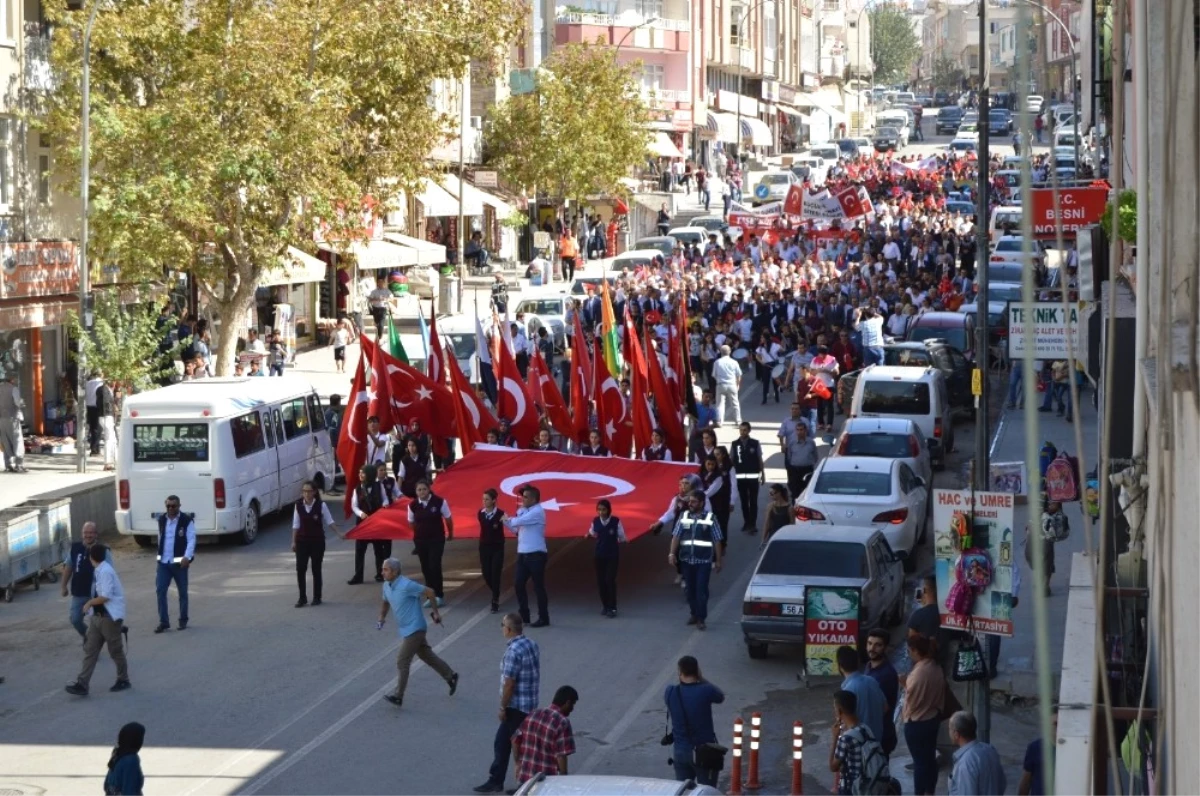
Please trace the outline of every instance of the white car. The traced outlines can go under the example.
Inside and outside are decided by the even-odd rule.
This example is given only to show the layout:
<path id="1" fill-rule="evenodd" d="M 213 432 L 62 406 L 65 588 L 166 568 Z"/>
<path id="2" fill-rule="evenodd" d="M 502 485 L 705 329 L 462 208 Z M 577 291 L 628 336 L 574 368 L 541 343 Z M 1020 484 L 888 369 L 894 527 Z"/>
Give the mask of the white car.
<path id="1" fill-rule="evenodd" d="M 819 158 L 823 161 L 824 165 L 831 168 L 837 164 L 841 157 L 840 149 L 834 144 L 821 144 L 812 146 L 805 154 L 810 157 L 815 157 Z"/>
<path id="2" fill-rule="evenodd" d="M 905 569 L 911 571 L 916 567 L 916 547 L 925 541 L 929 507 L 929 486 L 907 463 L 897 460 L 858 456 L 831 456 L 822 460 L 794 505 L 797 524 L 804 526 L 852 526 L 879 529 L 894 551 L 905 558 Z"/>
<path id="3" fill-rule="evenodd" d="M 1020 264 L 1025 263 L 1023 248 L 1023 238 L 1018 235 L 1005 235 L 997 239 L 989 255 L 989 263 L 1013 262 Z M 1036 240 L 1031 247 L 1030 258 L 1040 270 L 1043 265 L 1045 257 Z"/>
<path id="4" fill-rule="evenodd" d="M 668 235 L 674 238 L 682 245 L 702 245 L 708 240 L 709 230 L 701 226 L 686 226 L 669 229 Z"/>
<path id="5" fill-rule="evenodd" d="M 932 468 L 928 445 L 921 430 L 914 421 L 904 418 L 862 417 L 846 419 L 840 434 L 831 449 L 831 456 L 861 456 L 904 461 L 927 484 L 931 484 Z"/>
<path id="6" fill-rule="evenodd" d="M 784 201 L 792 185 L 799 184 L 799 180 L 791 170 L 771 171 L 763 175 L 755 186 L 750 202 L 753 207 L 762 204 Z"/>
<path id="7" fill-rule="evenodd" d="M 565 294 L 547 295 L 524 299 L 518 303 L 515 309 L 515 317 L 523 314 L 528 337 L 531 342 L 536 342 L 538 338 L 538 329 L 543 326 L 547 328 L 557 350 L 563 350 L 566 346 L 565 319 L 567 304 L 573 298 Z"/>
<path id="8" fill-rule="evenodd" d="M 1026 111 L 1033 114 L 1037 114 L 1041 112 L 1044 104 L 1044 97 L 1040 95 L 1028 95 L 1026 98 Z"/>

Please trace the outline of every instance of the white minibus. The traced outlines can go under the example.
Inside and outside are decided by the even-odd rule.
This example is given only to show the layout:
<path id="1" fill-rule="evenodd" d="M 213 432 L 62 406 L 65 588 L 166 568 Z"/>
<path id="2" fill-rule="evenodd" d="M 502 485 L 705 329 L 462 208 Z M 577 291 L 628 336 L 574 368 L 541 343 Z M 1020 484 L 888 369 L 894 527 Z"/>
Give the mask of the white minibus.
<path id="1" fill-rule="evenodd" d="M 300 498 L 301 483 L 310 479 L 321 489 L 334 484 L 334 443 L 325 424 L 323 407 L 313 386 L 303 377 L 289 375 L 281 377 L 209 378 L 185 382 L 127 397 L 122 408 L 116 476 L 117 500 L 116 523 L 120 534 L 133 535 L 141 546 L 157 545 L 158 521 L 168 495 L 178 495 L 182 511 L 193 515 L 198 536 L 236 535 L 241 544 L 251 544 L 258 534 L 261 516 L 288 507 Z"/>

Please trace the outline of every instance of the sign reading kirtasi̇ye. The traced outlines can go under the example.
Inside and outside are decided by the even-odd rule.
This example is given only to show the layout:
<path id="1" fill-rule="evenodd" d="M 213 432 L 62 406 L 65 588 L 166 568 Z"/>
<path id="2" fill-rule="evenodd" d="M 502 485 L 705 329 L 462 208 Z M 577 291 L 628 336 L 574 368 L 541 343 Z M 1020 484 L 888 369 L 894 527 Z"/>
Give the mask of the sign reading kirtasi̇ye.
<path id="1" fill-rule="evenodd" d="M 1008 305 L 1008 353 L 1010 358 L 1023 357 L 1027 346 L 1032 347 L 1034 357 L 1038 359 L 1064 359 L 1068 357 L 1068 338 L 1070 341 L 1070 349 L 1076 358 L 1082 357 L 1083 353 L 1080 348 L 1079 325 L 1079 309 L 1073 305 L 1066 309 L 1059 303 L 1023 303 L 1015 302 Z"/>

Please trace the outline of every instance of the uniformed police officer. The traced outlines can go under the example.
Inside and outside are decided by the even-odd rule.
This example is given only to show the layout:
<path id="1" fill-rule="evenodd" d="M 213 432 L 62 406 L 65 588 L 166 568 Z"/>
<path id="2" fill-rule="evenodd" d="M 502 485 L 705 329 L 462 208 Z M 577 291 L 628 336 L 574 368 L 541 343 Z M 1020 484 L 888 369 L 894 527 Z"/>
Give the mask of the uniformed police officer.
<path id="1" fill-rule="evenodd" d="M 760 484 L 765 483 L 764 459 L 761 443 L 750 436 L 751 426 L 747 421 L 739 425 L 739 438 L 732 443 L 730 451 L 735 473 L 739 500 L 743 518 L 743 533 L 757 533 L 758 496 Z"/>
<path id="2" fill-rule="evenodd" d="M 722 531 L 712 512 L 704 509 L 705 497 L 701 491 L 693 491 L 688 500 L 688 509 L 680 515 L 673 532 L 668 563 L 672 566 L 680 563 L 691 614 L 687 624 L 694 625 L 700 630 L 706 630 L 707 607 L 709 592 L 709 581 L 713 570 L 720 571 Z"/>

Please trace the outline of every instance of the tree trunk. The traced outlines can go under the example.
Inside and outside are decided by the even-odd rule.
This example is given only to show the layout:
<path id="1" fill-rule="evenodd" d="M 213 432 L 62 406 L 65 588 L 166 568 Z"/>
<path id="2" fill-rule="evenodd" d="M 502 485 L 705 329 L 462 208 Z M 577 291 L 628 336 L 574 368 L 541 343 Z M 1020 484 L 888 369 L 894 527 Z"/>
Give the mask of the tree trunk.
<path id="1" fill-rule="evenodd" d="M 255 291 L 253 287 L 247 289 L 243 287 L 238 289 L 226 299 L 213 298 L 209 305 L 210 311 L 221 319 L 220 335 L 215 341 L 216 375 L 224 377 L 232 376 L 237 358 L 236 348 L 239 337 L 245 330 L 242 323 L 248 310 L 254 305 Z M 264 361 L 264 371 L 268 366 Z"/>

